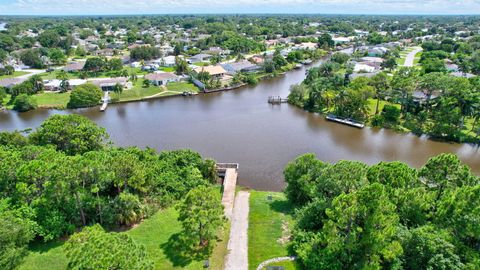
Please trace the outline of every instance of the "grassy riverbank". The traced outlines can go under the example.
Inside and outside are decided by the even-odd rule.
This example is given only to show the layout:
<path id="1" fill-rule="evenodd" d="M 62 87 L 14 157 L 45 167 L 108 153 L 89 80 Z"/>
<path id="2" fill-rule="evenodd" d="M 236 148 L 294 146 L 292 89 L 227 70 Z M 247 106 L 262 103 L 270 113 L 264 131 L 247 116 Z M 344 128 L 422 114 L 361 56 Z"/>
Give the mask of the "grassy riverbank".
<path id="1" fill-rule="evenodd" d="M 157 213 L 134 228 L 126 232 L 138 243 L 145 245 L 148 254 L 150 258 L 154 263 L 154 269 L 162 270 L 179 269 L 203 269 L 203 260 L 199 261 L 192 261 L 177 254 L 178 250 L 173 248 L 176 242 L 176 236 L 181 230 L 181 223 L 177 221 L 178 213 L 173 206 Z M 63 242 L 59 241 L 45 243 L 38 243 L 31 245 L 29 254 L 19 268 L 21 270 L 60 270 L 67 269 L 68 262 L 63 250 Z M 226 254 L 229 231 L 228 225 L 218 234 L 219 240 L 217 243 L 210 259 L 210 269 L 218 270 L 223 269 L 224 258 Z"/>
<path id="2" fill-rule="evenodd" d="M 254 270 L 263 261 L 277 257 L 289 256 L 288 248 L 289 242 L 290 230 L 293 226 L 293 220 L 292 215 L 293 207 L 288 201 L 283 193 L 269 192 L 251 191 L 250 200 L 249 226 L 248 233 L 248 243 L 249 269 Z M 272 264 L 286 266 L 286 269 L 291 270 L 296 269 L 295 264 L 291 262 L 282 262 L 284 263 Z M 271 200 L 267 199 L 269 195 L 273 196 Z"/>

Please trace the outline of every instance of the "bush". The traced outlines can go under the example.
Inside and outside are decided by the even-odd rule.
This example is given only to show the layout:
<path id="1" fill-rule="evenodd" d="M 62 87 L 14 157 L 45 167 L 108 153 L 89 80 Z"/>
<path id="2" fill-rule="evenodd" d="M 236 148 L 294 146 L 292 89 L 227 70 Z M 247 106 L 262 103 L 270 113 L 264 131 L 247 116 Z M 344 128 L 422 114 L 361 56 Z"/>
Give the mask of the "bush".
<path id="1" fill-rule="evenodd" d="M 91 84 L 86 84 L 79 86 L 71 92 L 70 100 L 67 105 L 68 108 L 77 108 L 88 107 L 98 105 L 102 97 L 102 90 L 98 86 Z"/>
<path id="2" fill-rule="evenodd" d="M 384 120 L 389 124 L 395 125 L 398 123 L 401 113 L 400 109 L 398 107 L 391 105 L 386 104 L 383 109 L 381 114 Z"/>
<path id="3" fill-rule="evenodd" d="M 37 107 L 37 103 L 35 98 L 26 94 L 21 94 L 17 96 L 14 101 L 14 110 L 21 112 L 30 111 L 28 110 L 36 109 Z"/>

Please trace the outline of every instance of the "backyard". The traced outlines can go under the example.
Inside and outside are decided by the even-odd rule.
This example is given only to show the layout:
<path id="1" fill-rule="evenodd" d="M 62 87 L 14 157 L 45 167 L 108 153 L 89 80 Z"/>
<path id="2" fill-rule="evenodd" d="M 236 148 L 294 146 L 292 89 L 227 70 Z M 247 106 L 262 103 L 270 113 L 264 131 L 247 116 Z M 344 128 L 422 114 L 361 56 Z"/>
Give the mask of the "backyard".
<path id="1" fill-rule="evenodd" d="M 145 245 L 148 254 L 150 258 L 154 263 L 154 269 L 162 270 L 177 269 L 203 269 L 204 260 L 196 261 L 179 255 L 178 248 L 175 247 L 177 235 L 181 230 L 181 224 L 177 220 L 178 214 L 174 207 L 170 207 L 157 213 L 137 226 L 127 232 L 137 243 Z M 45 243 L 38 243 L 31 245 L 29 254 L 19 268 L 21 270 L 54 270 L 67 269 L 67 265 L 68 261 L 63 250 L 63 242 L 59 241 Z M 228 225 L 218 233 L 219 242 L 217 242 L 210 260 L 210 269 L 218 270 L 223 269 L 224 258 L 227 251 L 228 233 Z"/>
<path id="2" fill-rule="evenodd" d="M 288 249 L 290 233 L 293 223 L 292 215 L 293 207 L 288 201 L 283 193 L 269 192 L 251 191 L 250 200 L 249 226 L 248 233 L 248 247 L 249 269 L 255 270 L 260 263 L 273 258 L 287 256 L 289 255 Z M 283 263 L 270 264 L 285 266 L 287 270 L 292 270 L 297 269 L 294 262 L 281 262 Z M 271 194 L 271 200 L 267 199 Z"/>

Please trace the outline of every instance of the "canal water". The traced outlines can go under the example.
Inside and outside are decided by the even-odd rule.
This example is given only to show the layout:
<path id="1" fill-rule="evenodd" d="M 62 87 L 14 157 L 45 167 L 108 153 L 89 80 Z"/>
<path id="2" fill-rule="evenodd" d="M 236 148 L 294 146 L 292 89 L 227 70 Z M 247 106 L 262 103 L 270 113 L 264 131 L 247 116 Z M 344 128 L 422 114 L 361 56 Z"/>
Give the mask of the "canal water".
<path id="1" fill-rule="evenodd" d="M 109 105 L 107 112 L 99 112 L 99 107 L 72 111 L 38 110 L 25 113 L 7 112 L 0 113 L 0 130 L 12 130 L 38 127 L 48 116 L 55 114 L 76 113 L 86 116 L 101 126 L 105 127 L 116 145 L 127 146 L 151 147 L 159 150 L 189 148 L 199 152 L 204 156 L 213 158 L 219 162 L 236 162 L 240 164 L 238 184 L 261 190 L 280 191 L 284 186 L 282 172 L 286 164 L 297 156 L 308 152 L 315 153 L 319 159 L 329 162 L 335 162 L 342 159 L 357 160 L 372 164 L 382 161 L 400 160 L 418 168 L 432 156 L 445 152 L 456 153 L 460 158 L 471 166 L 476 173 L 480 173 L 480 152 L 478 148 L 470 145 L 453 144 L 437 142 L 409 134 L 399 134 L 390 130 L 365 128 L 358 129 L 326 121 L 322 116 L 310 113 L 286 104 L 278 105 L 271 105 L 267 103 L 268 96 L 277 95 L 284 97 L 288 95 L 290 85 L 301 82 L 305 76 L 305 68 L 286 73 L 283 77 L 263 81 L 254 87 L 247 87 L 231 91 L 188 97 L 177 97 L 139 102 Z"/>

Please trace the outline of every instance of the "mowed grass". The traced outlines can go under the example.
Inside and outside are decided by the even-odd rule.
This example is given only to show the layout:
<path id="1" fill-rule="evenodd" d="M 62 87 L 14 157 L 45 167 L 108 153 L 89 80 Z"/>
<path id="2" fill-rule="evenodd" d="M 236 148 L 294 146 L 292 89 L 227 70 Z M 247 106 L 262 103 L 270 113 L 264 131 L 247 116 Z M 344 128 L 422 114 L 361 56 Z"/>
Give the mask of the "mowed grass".
<path id="1" fill-rule="evenodd" d="M 289 234 L 293 224 L 292 214 L 293 208 L 283 193 L 267 192 L 251 191 L 250 200 L 249 226 L 248 233 L 248 243 L 249 269 L 256 269 L 259 264 L 266 260 L 278 257 L 288 256 Z M 284 265 L 289 267 L 285 269 L 296 269 L 294 263 L 285 262 L 280 264 L 271 264 L 274 265 Z M 272 201 L 267 200 L 269 193 L 272 197 Z"/>
<path id="2" fill-rule="evenodd" d="M 369 115 L 374 115 L 376 107 L 377 99 L 371 98 L 369 98 L 368 101 L 368 111 Z M 393 105 L 399 108 L 400 108 L 400 104 L 391 103 L 383 100 L 380 100 L 379 105 L 379 110 L 378 108 L 379 114 L 383 109 L 383 108 L 386 104 Z"/>
<path id="3" fill-rule="evenodd" d="M 0 79 L 13 78 L 24 75 L 29 73 L 30 72 L 20 71 L 14 71 L 14 73 L 10 75 L 4 75 L 0 76 Z"/>
<path id="4" fill-rule="evenodd" d="M 181 269 L 203 269 L 204 260 L 196 261 L 192 261 L 177 257 L 178 250 L 168 248 L 175 242 L 175 235 L 181 231 L 181 224 L 177 219 L 178 213 L 173 206 L 157 213 L 134 228 L 126 232 L 138 243 L 145 245 L 149 257 L 154 263 L 154 269 L 162 270 Z M 60 270 L 67 269 L 67 265 L 68 261 L 63 250 L 63 242 L 58 241 L 47 243 L 38 243 L 31 246 L 29 255 L 25 259 L 19 270 Z M 219 242 L 217 242 L 210 259 L 210 269 L 220 270 L 223 269 L 224 259 L 227 252 L 228 232 L 228 225 L 218 233 Z"/>
<path id="5" fill-rule="evenodd" d="M 180 92 L 180 93 L 184 92 L 184 91 L 197 93 L 199 90 L 196 86 L 191 83 L 185 82 L 170 82 L 172 83 L 168 83 L 167 88 L 170 91 Z"/>
<path id="6" fill-rule="evenodd" d="M 138 79 L 137 81 L 133 83 L 133 87 L 130 89 L 124 89 L 122 93 L 118 96 L 116 93 L 111 93 L 111 97 L 115 99 L 119 97 L 119 100 L 122 101 L 139 100 L 143 98 L 158 94 L 164 91 L 164 89 L 160 87 L 156 86 L 150 86 L 146 88 L 142 87 L 143 81 L 142 79 Z"/>
<path id="7" fill-rule="evenodd" d="M 35 98 L 39 107 L 53 108 L 66 108 L 68 101 L 69 103 L 70 97 L 70 92 L 62 93 L 43 92 L 45 93 L 43 93 L 38 94 L 34 95 Z"/>

